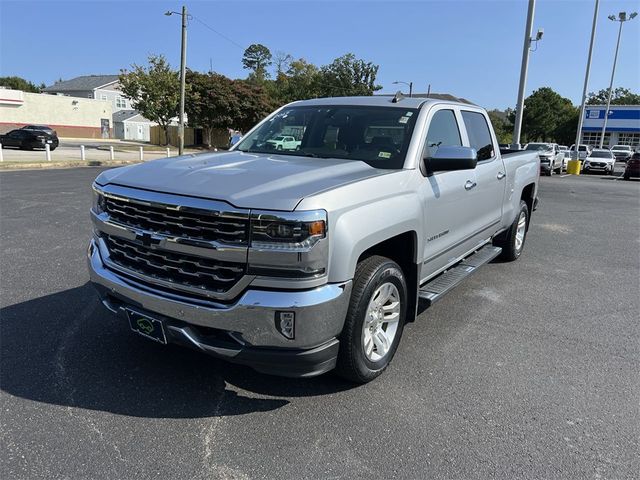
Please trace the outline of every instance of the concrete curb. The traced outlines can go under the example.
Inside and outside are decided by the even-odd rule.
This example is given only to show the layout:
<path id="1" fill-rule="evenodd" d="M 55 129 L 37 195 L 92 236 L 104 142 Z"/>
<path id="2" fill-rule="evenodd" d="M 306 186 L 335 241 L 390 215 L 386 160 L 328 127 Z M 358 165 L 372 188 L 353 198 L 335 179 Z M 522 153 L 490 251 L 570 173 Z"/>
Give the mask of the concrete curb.
<path id="1" fill-rule="evenodd" d="M 5 171 L 10 170 L 41 169 L 66 168 L 89 167 L 94 167 L 99 166 L 104 167 L 117 166 L 121 166 L 140 163 L 145 163 L 138 160 L 104 161 L 88 160 L 90 161 L 70 160 L 72 161 L 58 162 L 30 162 L 0 163 L 0 169 Z"/>

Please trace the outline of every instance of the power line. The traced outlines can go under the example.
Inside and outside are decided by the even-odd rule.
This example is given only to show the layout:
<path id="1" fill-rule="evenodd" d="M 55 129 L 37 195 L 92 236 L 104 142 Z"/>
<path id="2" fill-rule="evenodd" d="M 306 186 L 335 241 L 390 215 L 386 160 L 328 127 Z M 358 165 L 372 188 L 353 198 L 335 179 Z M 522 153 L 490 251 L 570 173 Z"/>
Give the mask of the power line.
<path id="1" fill-rule="evenodd" d="M 218 31 L 197 17 L 192 15 L 192 18 L 199 22 L 201 24 L 206 28 L 217 34 L 219 36 L 226 40 L 230 43 L 244 51 L 246 47 L 243 46 L 236 42 L 232 39 Z"/>

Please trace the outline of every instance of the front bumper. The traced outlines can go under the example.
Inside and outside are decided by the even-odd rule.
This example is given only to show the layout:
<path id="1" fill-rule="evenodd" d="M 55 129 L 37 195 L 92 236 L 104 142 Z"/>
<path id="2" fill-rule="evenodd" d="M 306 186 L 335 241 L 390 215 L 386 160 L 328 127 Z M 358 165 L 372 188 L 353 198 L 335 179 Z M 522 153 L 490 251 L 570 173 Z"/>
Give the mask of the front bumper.
<path id="1" fill-rule="evenodd" d="M 162 321 L 169 342 L 187 346 L 232 362 L 248 365 L 261 372 L 295 377 L 319 375 L 335 367 L 338 349 L 337 337 L 342 330 L 350 298 L 351 282 L 324 285 L 310 290 L 296 291 L 247 289 L 233 304 L 224 304 L 207 301 L 198 301 L 153 289 L 149 286 L 118 275 L 105 267 L 94 239 L 88 248 L 88 262 L 90 277 L 104 305 L 122 318 L 126 318 L 126 307 Z M 278 311 L 295 312 L 295 339 L 286 339 L 276 327 L 275 316 Z"/>

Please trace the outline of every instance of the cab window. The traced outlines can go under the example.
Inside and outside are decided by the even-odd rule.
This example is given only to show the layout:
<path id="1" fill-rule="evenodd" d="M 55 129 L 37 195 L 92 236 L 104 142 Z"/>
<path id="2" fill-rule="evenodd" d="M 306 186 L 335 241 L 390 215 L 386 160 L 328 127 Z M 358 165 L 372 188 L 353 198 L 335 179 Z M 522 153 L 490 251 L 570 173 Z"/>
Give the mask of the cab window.
<path id="1" fill-rule="evenodd" d="M 477 152 L 478 157 L 478 161 L 488 160 L 494 157 L 494 148 L 490 131 L 485 116 L 481 113 L 469 111 L 462 111 L 462 115 L 469 139 L 470 147 L 474 148 Z"/>
<path id="2" fill-rule="evenodd" d="M 458 125 L 453 110 L 439 110 L 433 115 L 428 131 L 423 157 L 428 158 L 433 157 L 440 146 L 461 146 L 462 144 Z"/>

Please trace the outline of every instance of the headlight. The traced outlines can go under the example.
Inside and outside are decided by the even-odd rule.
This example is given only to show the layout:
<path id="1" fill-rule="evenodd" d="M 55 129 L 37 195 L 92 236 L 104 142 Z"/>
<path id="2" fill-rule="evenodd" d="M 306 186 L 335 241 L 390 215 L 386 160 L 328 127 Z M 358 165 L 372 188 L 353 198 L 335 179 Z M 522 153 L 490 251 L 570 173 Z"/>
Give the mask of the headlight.
<path id="1" fill-rule="evenodd" d="M 103 213 L 106 209 L 106 204 L 104 195 L 97 190 L 94 185 L 93 190 L 93 195 L 92 210 L 97 214 Z"/>
<path id="2" fill-rule="evenodd" d="M 288 279 L 315 279 L 322 278 L 327 272 L 328 258 L 327 213 L 323 210 L 292 212 L 288 213 L 261 211 L 251 211 L 251 240 L 248 255 L 248 273 L 265 277 Z"/>
<path id="3" fill-rule="evenodd" d="M 306 250 L 312 247 L 320 240 L 326 236 L 326 212 L 322 210 L 310 211 L 285 213 L 275 212 L 254 212 L 251 216 L 251 244 L 253 248 Z"/>

